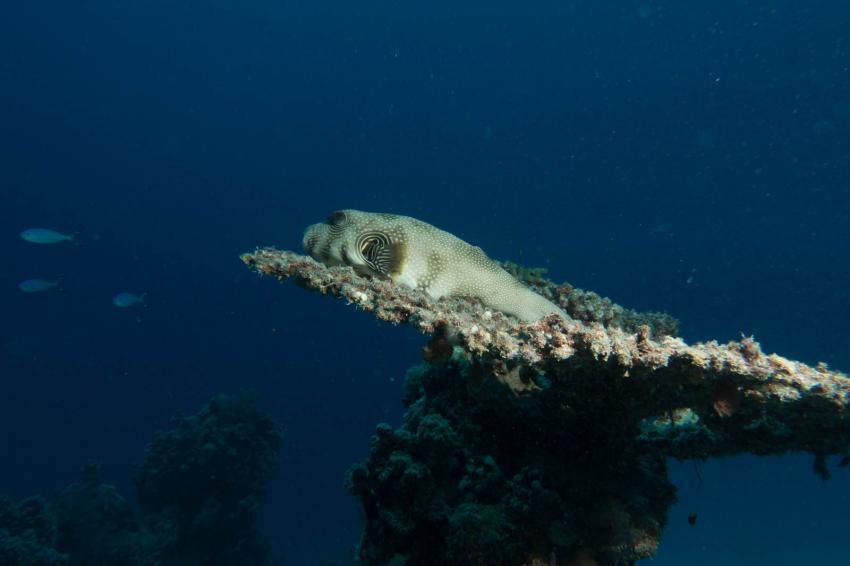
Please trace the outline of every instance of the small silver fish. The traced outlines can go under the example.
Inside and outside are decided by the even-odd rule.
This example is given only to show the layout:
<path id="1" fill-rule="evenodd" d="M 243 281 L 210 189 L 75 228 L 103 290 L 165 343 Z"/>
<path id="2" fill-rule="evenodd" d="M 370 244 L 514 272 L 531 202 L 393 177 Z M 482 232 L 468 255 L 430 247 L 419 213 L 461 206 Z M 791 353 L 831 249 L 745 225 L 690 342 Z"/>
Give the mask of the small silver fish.
<path id="1" fill-rule="evenodd" d="M 28 293 L 37 293 L 47 291 L 53 289 L 60 289 L 60 283 L 61 279 L 57 279 L 56 281 L 49 281 L 38 278 L 34 278 L 32 279 L 28 279 L 23 281 L 18 284 L 18 288 L 22 291 Z"/>
<path id="2" fill-rule="evenodd" d="M 28 242 L 38 244 L 55 244 L 68 241 L 73 243 L 75 240 L 76 234 L 63 234 L 50 229 L 40 228 L 31 228 L 20 233 L 21 238 Z"/>
<path id="3" fill-rule="evenodd" d="M 139 295 L 127 292 L 121 292 L 113 297 L 112 301 L 115 306 L 121 308 L 127 308 L 143 304 L 145 299 L 146 293 Z"/>

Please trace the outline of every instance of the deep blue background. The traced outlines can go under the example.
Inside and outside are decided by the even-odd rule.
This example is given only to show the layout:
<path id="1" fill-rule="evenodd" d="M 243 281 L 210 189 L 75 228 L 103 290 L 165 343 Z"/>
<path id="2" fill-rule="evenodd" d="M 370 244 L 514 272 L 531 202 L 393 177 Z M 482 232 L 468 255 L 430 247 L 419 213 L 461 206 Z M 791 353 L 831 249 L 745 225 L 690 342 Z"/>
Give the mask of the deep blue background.
<path id="1" fill-rule="evenodd" d="M 0 228 L 0 490 L 16 496 L 58 489 L 73 480 L 83 459 L 103 458 L 106 479 L 130 494 L 132 469 L 148 440 L 177 411 L 192 412 L 216 393 L 250 389 L 286 429 L 281 472 L 268 501 L 263 527 L 289 564 L 345 564 L 360 529 L 358 507 L 341 489 L 345 469 L 367 454 L 369 437 L 380 420 L 399 424 L 403 371 L 419 360 L 423 339 L 408 329 L 390 327 L 337 302 L 249 274 L 236 255 L 267 243 L 298 250 L 303 227 L 341 207 L 412 214 L 480 245 L 494 257 L 549 268 L 553 278 L 600 292 L 629 307 L 668 311 L 681 319 L 686 340 L 727 339 L 753 333 L 767 351 L 850 370 L 847 323 L 850 312 L 850 8 L 845 1 L 492 2 L 160 1 L 106 2 L 7 2 L 0 10 Z M 746 458 L 700 464 L 701 486 L 690 462 L 673 468 L 682 491 L 656 564 L 846 564 L 850 470 L 838 470 L 826 485 L 812 474 L 809 456 L 764 459 Z M 36 247 L 17 238 L 18 231 L 35 226 L 82 231 L 83 246 Z M 24 296 L 15 286 L 22 278 L 64 276 L 66 292 Z M 149 291 L 149 309 L 126 311 L 111 306 L 110 297 L 121 290 Z M 696 529 L 684 522 L 692 508 L 701 514 Z"/>

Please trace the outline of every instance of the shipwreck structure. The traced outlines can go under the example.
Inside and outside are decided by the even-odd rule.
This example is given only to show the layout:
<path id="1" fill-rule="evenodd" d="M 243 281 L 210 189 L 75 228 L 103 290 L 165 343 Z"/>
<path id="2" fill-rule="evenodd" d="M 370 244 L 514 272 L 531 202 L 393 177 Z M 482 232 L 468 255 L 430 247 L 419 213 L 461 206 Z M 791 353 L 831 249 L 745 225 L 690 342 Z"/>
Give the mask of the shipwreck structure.
<path id="1" fill-rule="evenodd" d="M 339 298 L 386 321 L 412 325 L 430 337 L 422 364 L 409 371 L 403 400 L 408 409 L 402 427 L 378 426 L 367 461 L 351 470 L 346 485 L 361 501 L 368 521 L 357 553 L 364 564 L 553 566 L 557 565 L 610 566 L 630 565 L 655 553 L 676 491 L 667 477 L 667 458 L 698 459 L 744 453 L 767 455 L 801 450 L 815 455 L 815 470 L 826 476 L 826 456 L 850 450 L 850 378 L 821 364 L 814 367 L 764 352 L 752 337 L 733 342 L 688 344 L 677 336 L 677 322 L 666 314 L 630 312 L 595 294 L 547 281 L 542 272 L 504 264 L 517 278 L 564 309 L 573 320 L 552 315 L 535 322 L 522 322 L 463 297 L 433 301 L 423 294 L 379 279 L 359 276 L 349 267 L 328 267 L 300 254 L 268 248 L 243 255 L 242 260 L 255 271 Z"/>

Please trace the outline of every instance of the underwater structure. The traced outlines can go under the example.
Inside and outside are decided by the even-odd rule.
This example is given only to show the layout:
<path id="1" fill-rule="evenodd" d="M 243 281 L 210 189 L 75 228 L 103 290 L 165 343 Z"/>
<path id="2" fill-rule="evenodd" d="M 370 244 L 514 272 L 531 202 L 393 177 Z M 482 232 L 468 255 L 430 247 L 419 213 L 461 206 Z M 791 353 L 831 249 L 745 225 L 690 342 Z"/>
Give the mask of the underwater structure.
<path id="1" fill-rule="evenodd" d="M 301 254 L 266 247 L 240 257 L 251 269 L 345 301 L 387 322 L 410 324 L 431 338 L 424 350 L 424 363 L 410 370 L 405 385 L 406 416 L 398 429 L 379 424 L 367 460 L 350 471 L 346 487 L 361 501 L 367 520 L 357 556 L 363 564 L 428 565 L 626 566 L 655 554 L 676 492 L 665 469 L 668 458 L 697 459 L 746 453 L 763 455 L 805 450 L 815 455 L 815 471 L 827 477 L 826 457 L 850 450 L 850 378 L 821 364 L 814 367 L 763 351 L 753 337 L 723 344 L 713 341 L 690 345 L 677 336 L 677 321 L 665 314 L 631 312 L 593 293 L 548 281 L 540 271 L 502 263 L 503 268 L 568 314 L 570 321 L 554 313 L 536 321 L 520 321 L 469 297 L 451 296 L 435 300 L 426 294 L 379 277 L 363 276 L 347 265 L 327 266 Z"/>

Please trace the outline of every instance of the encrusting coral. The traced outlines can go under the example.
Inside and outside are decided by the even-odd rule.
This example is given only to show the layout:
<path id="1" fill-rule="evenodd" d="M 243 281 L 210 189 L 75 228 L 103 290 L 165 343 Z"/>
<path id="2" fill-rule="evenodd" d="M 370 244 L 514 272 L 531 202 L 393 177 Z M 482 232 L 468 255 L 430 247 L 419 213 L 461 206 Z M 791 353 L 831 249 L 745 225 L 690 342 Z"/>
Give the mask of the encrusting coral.
<path id="1" fill-rule="evenodd" d="M 737 342 L 688 344 L 676 336 L 676 321 L 667 315 L 634 313 L 590 293 L 546 281 L 539 272 L 506 265 L 506 269 L 562 308 L 573 320 L 554 315 L 526 323 L 462 297 L 445 297 L 435 302 L 423 293 L 376 278 L 362 277 L 346 266 L 328 267 L 300 254 L 268 248 L 241 256 L 251 269 L 342 299 L 389 322 L 410 324 L 433 337 L 425 352 L 426 363 L 410 371 L 406 386 L 407 415 L 399 430 L 380 424 L 368 460 L 350 472 L 347 487 L 361 500 L 368 519 L 358 553 L 364 564 L 567 565 L 621 566 L 654 555 L 676 492 L 667 479 L 666 458 L 701 458 L 742 453 L 777 454 L 789 451 L 811 451 L 819 460 L 850 449 L 850 378 L 821 364 L 813 367 L 772 354 L 766 355 L 751 337 Z"/>

